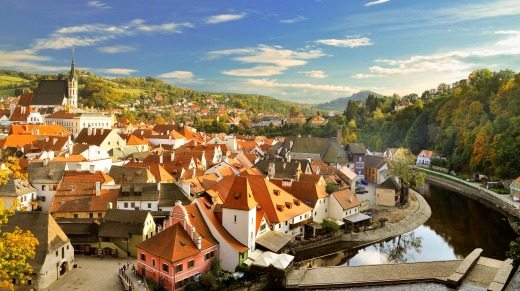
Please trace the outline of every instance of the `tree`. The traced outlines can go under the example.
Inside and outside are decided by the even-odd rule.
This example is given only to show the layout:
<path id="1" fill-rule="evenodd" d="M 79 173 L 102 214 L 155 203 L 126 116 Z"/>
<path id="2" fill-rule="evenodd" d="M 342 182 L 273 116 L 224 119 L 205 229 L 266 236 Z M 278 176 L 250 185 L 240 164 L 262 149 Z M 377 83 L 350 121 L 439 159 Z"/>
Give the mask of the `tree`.
<path id="1" fill-rule="evenodd" d="M 14 290 L 12 279 L 17 278 L 22 284 L 32 277 L 29 276 L 33 270 L 27 260 L 35 258 L 35 248 L 38 243 L 38 241 L 30 231 L 23 231 L 16 226 L 12 232 L 2 231 L 2 225 L 8 223 L 8 217 L 14 215 L 18 206 L 15 199 L 15 204 L 9 209 L 4 208 L 3 200 L 0 197 L 0 289 L 7 288 Z M 20 173 L 20 167 L 16 158 L 10 156 L 9 160 L 2 165 L 2 170 L 0 170 L 0 185 L 6 184 L 10 178 L 16 177 L 26 180 L 27 176 Z"/>
<path id="2" fill-rule="evenodd" d="M 512 259 L 513 260 L 513 264 L 517 266 L 520 264 L 520 237 L 517 237 L 515 240 L 510 242 L 510 247 L 509 251 L 505 252 L 507 257 Z"/>
<path id="3" fill-rule="evenodd" d="M 333 233 L 339 230 L 339 226 L 338 223 L 332 220 L 328 219 L 324 219 L 322 223 L 323 230 L 324 229 L 329 233 Z"/>
<path id="4" fill-rule="evenodd" d="M 399 178 L 401 182 L 401 203 L 403 204 L 407 203 L 408 199 L 408 192 L 410 187 L 415 187 L 424 185 L 425 180 L 424 177 L 424 173 L 420 171 L 414 169 L 415 160 L 415 156 L 411 155 L 407 155 L 405 150 L 403 148 L 399 148 L 396 153 L 391 160 L 388 160 L 389 163 L 391 176 L 394 178 Z"/>

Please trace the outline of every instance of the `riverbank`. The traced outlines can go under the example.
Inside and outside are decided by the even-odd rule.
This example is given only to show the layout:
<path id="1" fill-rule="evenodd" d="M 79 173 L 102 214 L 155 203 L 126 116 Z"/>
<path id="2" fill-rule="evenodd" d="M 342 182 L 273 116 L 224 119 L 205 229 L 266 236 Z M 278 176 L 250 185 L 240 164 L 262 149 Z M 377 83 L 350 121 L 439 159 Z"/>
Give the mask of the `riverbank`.
<path id="1" fill-rule="evenodd" d="M 410 189 L 410 199 L 414 206 L 412 209 L 401 209 L 396 207 L 388 208 L 378 214 L 383 217 L 392 216 L 400 218 L 398 219 L 389 219 L 384 226 L 373 230 L 368 230 L 358 233 L 342 234 L 341 241 L 352 242 L 363 242 L 366 244 L 372 244 L 372 243 L 388 239 L 412 231 L 425 223 L 431 217 L 431 208 L 423 197 L 418 193 Z"/>
<path id="2" fill-rule="evenodd" d="M 512 201 L 508 195 L 502 195 L 496 194 L 484 188 L 474 185 L 453 177 L 447 176 L 448 177 L 437 176 L 441 174 L 434 173 L 436 175 L 428 174 L 428 170 L 425 179 L 428 182 L 446 188 L 476 200 L 490 207 L 492 207 L 501 213 L 508 217 L 516 220 L 520 220 L 520 213 L 519 209 L 520 203 Z"/>

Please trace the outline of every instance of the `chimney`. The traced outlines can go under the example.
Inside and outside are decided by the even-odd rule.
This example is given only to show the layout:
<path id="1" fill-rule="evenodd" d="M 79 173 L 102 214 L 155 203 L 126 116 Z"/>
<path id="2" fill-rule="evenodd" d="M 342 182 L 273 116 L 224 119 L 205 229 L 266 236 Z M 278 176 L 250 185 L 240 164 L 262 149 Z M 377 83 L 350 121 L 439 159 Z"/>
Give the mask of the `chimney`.
<path id="1" fill-rule="evenodd" d="M 92 128 L 89 124 L 88 128 L 87 133 L 88 131 L 88 136 L 92 135 Z"/>
<path id="2" fill-rule="evenodd" d="M 190 231 L 192 240 L 194 240 L 195 243 L 195 234 L 196 230 L 195 227 L 191 226 L 191 230 L 190 228 L 191 232 Z"/>
<path id="3" fill-rule="evenodd" d="M 102 136 L 104 132 L 104 128 L 101 128 L 100 133 Z"/>
<path id="4" fill-rule="evenodd" d="M 177 206 L 181 206 L 182 205 L 182 201 L 180 200 L 176 200 L 174 205 Z"/>
<path id="5" fill-rule="evenodd" d="M 161 182 L 157 183 L 157 191 L 160 191 L 161 189 L 161 183 L 159 183 Z"/>
<path id="6" fill-rule="evenodd" d="M 160 154 L 159 163 L 162 164 L 164 163 L 163 153 Z"/>
<path id="7" fill-rule="evenodd" d="M 96 173 L 95 172 L 95 165 L 90 165 L 89 168 L 89 172 L 92 174 Z"/>
<path id="8" fill-rule="evenodd" d="M 274 178 L 275 174 L 275 165 L 272 161 L 270 164 L 269 162 L 268 171 L 268 177 L 270 178 Z"/>
<path id="9" fill-rule="evenodd" d="M 96 134 L 96 128 L 93 128 L 92 131 L 92 135 L 95 136 Z"/>
<path id="10" fill-rule="evenodd" d="M 200 251 L 202 248 L 202 237 L 199 235 L 197 238 L 196 245 L 197 243 L 197 247 Z"/>
<path id="11" fill-rule="evenodd" d="M 70 155 L 74 154 L 73 153 L 73 145 L 74 145 L 71 139 L 71 135 L 69 135 L 68 138 L 69 154 Z"/>
<path id="12" fill-rule="evenodd" d="M 287 159 L 287 162 L 291 162 L 291 156 L 289 152 Z"/>
<path id="13" fill-rule="evenodd" d="M 172 163 L 174 160 L 175 155 L 174 151 L 171 151 L 171 156 L 170 154 L 171 158 Z"/>
<path id="14" fill-rule="evenodd" d="M 44 159 L 43 164 L 43 166 L 48 166 L 49 162 L 49 160 L 48 159 Z"/>
<path id="15" fill-rule="evenodd" d="M 96 182 L 95 185 L 96 196 L 100 196 L 101 184 L 100 182 Z"/>
<path id="16" fill-rule="evenodd" d="M 107 209 L 112 209 L 113 207 L 113 206 L 112 202 L 108 202 L 107 205 Z"/>

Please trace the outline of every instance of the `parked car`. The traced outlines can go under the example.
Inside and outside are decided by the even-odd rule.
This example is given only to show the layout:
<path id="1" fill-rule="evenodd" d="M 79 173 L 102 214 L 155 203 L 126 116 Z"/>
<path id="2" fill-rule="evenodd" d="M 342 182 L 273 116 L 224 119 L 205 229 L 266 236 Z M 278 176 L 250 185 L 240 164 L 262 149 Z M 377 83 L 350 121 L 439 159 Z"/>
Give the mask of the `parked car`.
<path id="1" fill-rule="evenodd" d="M 356 187 L 355 193 L 357 194 L 361 194 L 368 193 L 368 189 L 367 191 L 364 187 Z"/>

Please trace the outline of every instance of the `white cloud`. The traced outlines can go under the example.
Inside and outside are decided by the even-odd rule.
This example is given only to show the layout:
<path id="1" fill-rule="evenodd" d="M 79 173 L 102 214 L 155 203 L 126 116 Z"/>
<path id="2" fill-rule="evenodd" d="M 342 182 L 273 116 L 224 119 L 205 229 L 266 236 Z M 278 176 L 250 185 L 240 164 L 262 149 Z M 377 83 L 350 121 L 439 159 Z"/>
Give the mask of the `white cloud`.
<path id="1" fill-rule="evenodd" d="M 280 20 L 280 23 L 286 24 L 290 24 L 300 22 L 305 20 L 308 18 L 301 16 L 296 16 L 295 18 L 289 19 L 284 19 Z"/>
<path id="2" fill-rule="evenodd" d="M 119 46 L 101 47 L 97 48 L 97 51 L 104 53 L 110 54 L 123 53 L 132 52 L 137 50 L 133 47 L 121 45 L 117 45 Z"/>
<path id="3" fill-rule="evenodd" d="M 378 1 L 369 2 L 364 5 L 365 6 L 370 6 L 382 4 L 391 1 L 389 0 L 376 0 Z"/>
<path id="4" fill-rule="evenodd" d="M 320 79 L 326 78 L 327 76 L 323 71 L 319 70 L 312 70 L 308 72 L 306 72 L 306 75 L 311 78 L 315 78 Z"/>
<path id="5" fill-rule="evenodd" d="M 115 68 L 112 68 L 108 69 L 99 70 L 101 71 L 110 74 L 125 75 L 129 75 L 132 73 L 136 72 L 138 71 L 133 69 Z"/>
<path id="6" fill-rule="evenodd" d="M 373 44 L 374 43 L 371 43 L 370 39 L 366 37 L 352 36 L 348 36 L 344 39 L 327 39 L 317 40 L 314 42 L 318 43 L 331 46 L 342 47 L 351 47 L 369 46 Z"/>
<path id="7" fill-rule="evenodd" d="M 267 79 L 248 79 L 247 81 L 249 84 L 261 87 L 289 88 L 293 89 L 308 90 L 324 92 L 338 92 L 350 94 L 357 92 L 358 90 L 345 86 L 327 85 L 316 85 L 305 83 L 278 83 L 276 79 L 271 80 Z"/>
<path id="8" fill-rule="evenodd" d="M 87 5 L 91 7 L 95 7 L 101 9 L 109 9 L 112 7 L 108 5 L 107 4 L 100 1 L 88 1 Z"/>
<path id="9" fill-rule="evenodd" d="M 45 62 L 51 60 L 51 58 L 46 56 L 41 56 L 35 55 L 33 51 L 29 50 L 22 51 L 16 51 L 10 52 L 0 51 L 0 67 L 5 68 L 12 68 L 18 70 L 32 71 L 43 72 L 47 72 L 51 71 L 53 72 L 66 71 L 70 69 L 70 67 L 58 66 L 50 66 L 44 65 L 40 62 Z"/>
<path id="10" fill-rule="evenodd" d="M 300 66 L 307 64 L 307 60 L 321 57 L 326 55 L 320 49 L 305 49 L 293 50 L 285 49 L 280 46 L 274 46 L 260 45 L 255 48 L 247 48 L 213 51 L 208 53 L 208 59 L 214 59 L 222 57 L 232 56 L 232 59 L 241 63 L 250 64 L 267 64 L 271 66 L 258 66 L 253 68 L 230 70 L 224 72 L 228 74 L 244 76 L 267 76 L 279 74 L 289 68 L 289 67 Z"/>
<path id="11" fill-rule="evenodd" d="M 274 66 L 254 66 L 256 67 L 245 69 L 237 69 L 225 71 L 224 70 L 223 74 L 235 76 L 270 76 L 280 74 L 287 69 L 286 67 Z"/>
<path id="12" fill-rule="evenodd" d="M 191 79 L 195 76 L 194 75 L 192 72 L 186 71 L 174 71 L 166 73 L 165 73 L 158 76 L 159 78 L 172 79 Z"/>
<path id="13" fill-rule="evenodd" d="M 212 16 L 207 18 L 206 21 L 207 24 L 215 24 L 232 21 L 239 20 L 245 17 L 247 15 L 244 13 L 240 13 L 242 14 L 225 14 Z"/>
<path id="14" fill-rule="evenodd" d="M 471 71 L 484 65 L 479 63 L 479 61 L 498 57 L 520 56 L 520 31 L 512 30 L 508 31 L 497 31 L 496 34 L 505 36 L 494 43 L 478 47 L 470 47 L 436 54 L 412 56 L 406 59 L 378 59 L 373 62 L 380 64 L 369 68 L 370 74 L 356 74 L 351 77 L 358 79 L 363 79 L 406 75 L 409 76 L 422 74 L 425 75 L 436 75 L 446 79 L 449 76 L 467 76 Z"/>
<path id="15" fill-rule="evenodd" d="M 63 27 L 58 29 L 46 39 L 37 39 L 33 45 L 33 49 L 37 50 L 46 49 L 60 49 L 85 46 L 92 46 L 112 40 L 124 37 L 135 35 L 139 33 L 181 33 L 184 28 L 190 28 L 194 26 L 190 23 L 174 23 L 174 22 L 151 25 L 146 24 L 144 20 L 140 19 L 134 19 L 128 23 L 119 25 L 95 24 L 87 24 L 75 26 Z"/>

